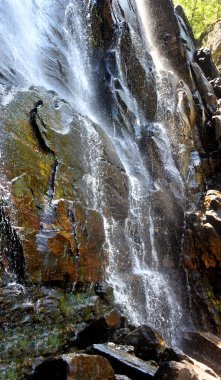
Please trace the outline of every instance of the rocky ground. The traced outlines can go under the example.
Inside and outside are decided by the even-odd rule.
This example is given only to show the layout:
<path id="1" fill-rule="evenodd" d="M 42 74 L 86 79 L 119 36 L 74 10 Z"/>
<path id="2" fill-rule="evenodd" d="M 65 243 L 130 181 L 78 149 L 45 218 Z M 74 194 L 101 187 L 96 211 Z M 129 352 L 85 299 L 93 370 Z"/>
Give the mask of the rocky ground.
<path id="1" fill-rule="evenodd" d="M 28 380 L 61 379 L 59 380 L 115 380 L 139 380 L 145 379 L 168 380 L 211 380 L 220 379 L 219 375 L 215 373 L 212 369 L 188 356 L 179 350 L 169 347 L 163 339 L 156 331 L 145 325 L 137 327 L 131 325 L 115 310 L 112 311 L 87 325 L 79 326 L 72 342 L 64 354 L 51 357 L 39 364 L 28 378 Z"/>

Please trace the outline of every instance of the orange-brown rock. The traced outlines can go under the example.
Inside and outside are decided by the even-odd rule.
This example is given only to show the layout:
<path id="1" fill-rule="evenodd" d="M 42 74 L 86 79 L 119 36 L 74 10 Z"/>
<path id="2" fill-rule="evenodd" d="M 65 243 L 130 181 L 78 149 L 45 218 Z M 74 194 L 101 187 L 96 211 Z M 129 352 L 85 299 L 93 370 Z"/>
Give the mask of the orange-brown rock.
<path id="1" fill-rule="evenodd" d="M 115 375 L 113 369 L 107 359 L 101 356 L 96 355 L 76 354 L 69 354 L 61 356 L 68 364 L 68 375 L 67 380 L 89 380 L 87 379 L 94 380 L 115 380 Z"/>
<path id="2" fill-rule="evenodd" d="M 69 281 L 73 283 L 78 282 L 84 283 L 101 281 L 103 277 L 104 258 L 103 254 L 104 236 L 103 218 L 93 207 L 93 203 L 85 193 L 87 185 L 83 182 L 90 169 L 87 162 L 83 160 L 81 154 L 87 147 L 87 129 L 88 121 L 82 119 L 80 123 L 77 113 L 63 100 L 59 108 L 54 107 L 54 94 L 49 94 L 43 89 L 16 92 L 5 106 L 1 106 L 1 115 L 2 121 L 1 138 L 6 135 L 8 139 L 2 147 L 2 159 L 4 163 L 0 168 L 2 182 L 1 196 L 4 200 L 4 208 L 22 243 L 23 254 L 25 263 L 25 276 L 27 281 L 36 283 Z M 127 192 L 126 179 L 120 161 L 116 159 L 110 141 L 103 136 L 100 130 L 95 131 L 104 146 L 104 156 L 101 169 L 106 177 L 115 176 L 115 187 L 113 191 L 107 188 L 107 210 L 123 220 L 127 215 Z M 44 99 L 44 106 L 34 124 L 30 117 L 34 105 L 39 98 Z"/>

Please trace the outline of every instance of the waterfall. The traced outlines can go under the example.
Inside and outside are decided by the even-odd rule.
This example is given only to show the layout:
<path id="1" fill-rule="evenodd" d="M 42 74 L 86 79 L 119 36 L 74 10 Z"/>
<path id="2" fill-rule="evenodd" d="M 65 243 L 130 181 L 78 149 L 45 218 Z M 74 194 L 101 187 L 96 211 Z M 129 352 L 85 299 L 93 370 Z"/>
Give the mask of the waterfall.
<path id="1" fill-rule="evenodd" d="M 167 201 L 164 191 L 169 193 L 168 209 L 162 204 L 162 213 L 168 214 L 170 205 L 173 201 L 181 207 L 185 189 L 171 150 L 171 140 L 159 112 L 162 83 L 160 77 L 163 63 L 156 46 L 148 33 L 148 15 L 145 1 L 138 0 L 132 3 L 128 0 L 113 0 L 112 11 L 114 19 L 122 21 L 122 8 L 131 35 L 136 41 L 136 47 L 143 70 L 147 73 L 148 69 L 144 51 L 149 50 L 153 60 L 154 76 L 159 88 L 157 95 L 158 99 L 158 113 L 156 121 L 148 121 L 144 111 L 128 85 L 122 63 L 122 54 L 119 40 L 113 50 L 116 60 L 117 75 L 112 77 L 110 88 L 115 107 L 119 107 L 119 99 L 123 101 L 129 113 L 134 116 L 132 121 L 125 117 L 124 127 L 120 131 L 119 122 L 113 115 L 108 119 L 103 119 L 96 106 L 99 96 L 99 91 L 96 87 L 95 69 L 93 68 L 91 46 L 89 42 L 90 26 L 90 8 L 93 4 L 88 0 L 59 1 L 47 0 L 3 0 L 0 6 L 0 35 L 3 41 L 0 47 L 3 58 L 0 66 L 4 81 L 26 87 L 31 84 L 45 87 L 49 90 L 53 90 L 70 102 L 75 110 L 82 114 L 82 126 L 87 132 L 85 144 L 88 148 L 84 158 L 88 171 L 83 180 L 86 190 L 85 195 L 87 204 L 101 213 L 103 217 L 106 239 L 106 248 L 109 258 L 106 280 L 114 290 L 115 302 L 119 305 L 131 322 L 137 325 L 146 323 L 159 330 L 168 340 L 175 340 L 182 316 L 182 308 L 167 272 L 160 267 L 162 261 L 159 257 L 157 238 L 157 219 L 154 213 L 154 199 L 161 196 L 165 205 Z M 128 188 L 128 206 L 127 215 L 119 220 L 112 214 L 107 212 L 106 178 L 102 174 L 103 143 L 105 139 L 116 156 L 120 175 Z M 155 178 L 156 163 L 142 153 L 141 142 L 143 133 L 148 136 L 157 151 L 162 168 L 160 172 L 162 178 Z M 138 19 L 145 36 L 142 40 L 138 26 Z M 121 86 L 116 90 L 116 79 Z M 164 98 L 163 104 L 172 100 Z M 160 231 L 162 243 L 163 231 Z M 167 188 L 163 187 L 166 182 Z"/>

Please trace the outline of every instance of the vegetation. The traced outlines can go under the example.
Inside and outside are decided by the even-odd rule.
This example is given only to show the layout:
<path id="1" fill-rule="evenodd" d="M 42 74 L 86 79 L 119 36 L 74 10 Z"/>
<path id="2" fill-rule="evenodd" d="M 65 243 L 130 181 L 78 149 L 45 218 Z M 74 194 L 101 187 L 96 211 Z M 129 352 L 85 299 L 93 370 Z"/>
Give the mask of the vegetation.
<path id="1" fill-rule="evenodd" d="M 174 0 L 174 5 L 178 5 L 178 4 L 182 6 L 191 25 L 193 30 L 194 35 L 196 39 L 202 41 L 205 36 L 212 26 L 217 20 L 221 18 L 221 1 L 217 0 Z"/>

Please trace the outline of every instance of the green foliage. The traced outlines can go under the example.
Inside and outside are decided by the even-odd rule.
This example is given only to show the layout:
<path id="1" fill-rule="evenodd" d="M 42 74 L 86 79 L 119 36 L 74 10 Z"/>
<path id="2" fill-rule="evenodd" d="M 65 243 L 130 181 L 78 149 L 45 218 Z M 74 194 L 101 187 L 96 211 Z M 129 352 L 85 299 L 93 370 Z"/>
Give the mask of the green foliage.
<path id="1" fill-rule="evenodd" d="M 191 25 L 196 39 L 198 39 L 205 34 L 216 21 L 221 18 L 221 0 L 174 0 L 174 5 L 178 5 L 178 4 L 182 6 Z"/>

